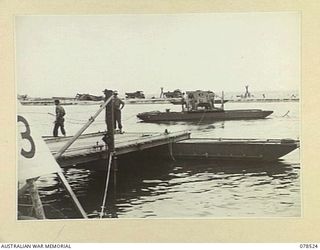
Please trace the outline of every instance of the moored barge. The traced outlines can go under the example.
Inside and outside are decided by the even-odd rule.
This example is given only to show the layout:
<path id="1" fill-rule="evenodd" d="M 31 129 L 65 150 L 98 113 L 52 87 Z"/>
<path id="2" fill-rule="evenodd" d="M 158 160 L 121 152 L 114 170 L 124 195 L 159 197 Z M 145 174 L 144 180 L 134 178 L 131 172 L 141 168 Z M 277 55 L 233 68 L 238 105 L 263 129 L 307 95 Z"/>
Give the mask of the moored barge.
<path id="1" fill-rule="evenodd" d="M 190 159 L 225 160 L 259 161 L 275 161 L 300 147 L 300 143 L 299 140 L 287 139 L 244 139 L 236 138 L 238 139 L 218 138 L 193 138 L 173 143 L 173 154 L 175 158 Z"/>
<path id="2" fill-rule="evenodd" d="M 171 112 L 168 110 L 165 112 L 155 111 L 140 113 L 136 116 L 141 120 L 145 122 L 158 122 L 179 121 L 208 121 L 231 120 L 258 119 L 262 119 L 265 118 L 273 113 L 273 111 L 257 109 L 235 110 L 230 110 L 216 109 L 214 110 L 199 110 L 193 111 Z"/>

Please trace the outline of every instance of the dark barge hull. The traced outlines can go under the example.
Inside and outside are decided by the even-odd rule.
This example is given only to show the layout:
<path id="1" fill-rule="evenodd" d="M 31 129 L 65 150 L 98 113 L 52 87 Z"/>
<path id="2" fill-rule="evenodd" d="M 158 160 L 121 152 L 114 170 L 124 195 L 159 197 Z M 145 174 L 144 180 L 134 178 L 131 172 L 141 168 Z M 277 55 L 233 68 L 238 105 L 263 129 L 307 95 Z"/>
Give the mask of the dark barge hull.
<path id="1" fill-rule="evenodd" d="M 171 133 L 127 133 L 115 135 L 115 155 L 118 157 L 127 155 L 140 157 L 143 150 L 146 152 L 146 157 L 150 158 L 150 151 L 144 150 L 154 150 L 156 156 L 162 158 L 172 157 L 176 159 L 216 160 L 235 161 L 233 160 L 250 161 L 274 161 L 294 150 L 299 147 L 299 141 L 291 139 L 245 139 L 205 138 L 190 138 L 190 132 L 183 132 Z M 90 162 L 105 160 L 107 155 L 105 145 L 102 139 L 104 132 L 82 134 L 79 138 L 64 154 L 58 161 L 60 167 L 74 166 L 78 164 L 86 164 Z M 63 137 L 43 137 L 53 156 L 72 136 Z"/>
<path id="2" fill-rule="evenodd" d="M 272 111 L 268 111 L 257 109 L 251 109 L 247 110 L 222 110 L 208 111 L 204 110 L 198 111 L 173 112 L 161 112 L 157 111 L 151 112 L 140 113 L 136 116 L 145 122 L 155 122 L 178 121 L 209 121 L 228 120 L 232 120 L 255 119 L 262 119 L 268 116 L 274 112 Z"/>
<path id="3" fill-rule="evenodd" d="M 299 141 L 290 139 L 270 139 L 266 140 L 248 139 L 214 139 L 200 138 L 198 139 L 194 138 L 175 143 L 173 145 L 172 153 L 175 158 L 180 159 L 187 159 L 230 160 L 255 161 L 275 161 L 299 147 Z"/>

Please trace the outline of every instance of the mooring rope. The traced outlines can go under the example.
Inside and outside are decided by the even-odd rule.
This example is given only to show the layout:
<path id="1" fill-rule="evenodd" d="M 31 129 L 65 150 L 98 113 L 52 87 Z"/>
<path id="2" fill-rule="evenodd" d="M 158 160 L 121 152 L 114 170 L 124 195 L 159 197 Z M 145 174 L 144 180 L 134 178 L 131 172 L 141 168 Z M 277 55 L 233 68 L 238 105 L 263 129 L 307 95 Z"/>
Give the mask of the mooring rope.
<path id="1" fill-rule="evenodd" d="M 111 166 L 113 155 L 113 154 L 111 151 L 109 155 L 108 167 L 106 180 L 105 187 L 104 195 L 102 204 L 101 209 L 100 215 L 100 219 L 103 218 L 105 207 L 106 200 L 107 196 L 108 189 L 110 176 Z"/>
<path id="2" fill-rule="evenodd" d="M 176 161 L 175 157 L 173 155 L 173 141 L 169 139 L 169 145 L 168 143 L 169 151 L 170 156 L 173 161 Z"/>
<path id="3" fill-rule="evenodd" d="M 135 114 L 133 115 L 132 115 L 124 119 L 121 120 L 123 121 L 127 121 L 131 119 L 137 115 Z"/>
<path id="4" fill-rule="evenodd" d="M 68 117 L 69 118 L 65 118 L 65 122 L 67 123 L 74 124 L 82 124 L 87 121 L 86 120 L 78 119 L 76 119 Z M 135 114 L 132 115 L 124 119 L 121 120 L 123 121 L 127 121 L 131 119 L 137 115 Z M 96 120 L 95 123 L 105 123 L 105 121 L 103 120 Z M 45 113 L 43 114 L 48 114 L 52 116 L 56 116 L 52 113 L 51 113 L 47 112 L 49 113 Z"/>
<path id="5" fill-rule="evenodd" d="M 271 115 L 274 117 L 280 118 L 287 117 L 291 117 L 289 116 L 290 110 L 289 110 L 283 115 Z"/>
<path id="6" fill-rule="evenodd" d="M 285 116 L 289 117 L 289 115 L 288 115 L 290 111 L 289 109 L 286 113 L 287 114 L 285 114 L 281 117 L 287 117 Z"/>
<path id="7" fill-rule="evenodd" d="M 206 111 L 206 109 L 204 109 L 204 111 L 198 123 L 197 122 L 197 126 L 201 123 L 205 115 Z"/>

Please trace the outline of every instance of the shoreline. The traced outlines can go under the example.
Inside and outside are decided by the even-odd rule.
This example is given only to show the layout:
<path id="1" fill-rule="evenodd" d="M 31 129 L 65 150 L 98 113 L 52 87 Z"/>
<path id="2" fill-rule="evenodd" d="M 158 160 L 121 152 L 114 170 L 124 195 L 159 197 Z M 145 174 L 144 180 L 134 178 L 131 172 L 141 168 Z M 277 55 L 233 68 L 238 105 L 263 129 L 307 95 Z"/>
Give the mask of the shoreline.
<path id="1" fill-rule="evenodd" d="M 229 103 L 246 102 L 244 103 L 251 102 L 261 102 L 265 103 L 272 102 L 298 102 L 301 100 L 298 98 L 243 98 L 239 99 L 226 99 Z M 123 99 L 126 105 L 127 104 L 170 104 L 174 105 L 170 102 L 174 101 L 178 101 L 182 99 L 178 98 L 170 98 L 162 99 L 158 98 L 156 99 Z M 20 100 L 20 103 L 25 106 L 49 106 L 54 105 L 54 99 L 50 100 L 46 98 L 43 100 L 37 98 L 37 99 L 24 100 Z M 65 99 L 61 99 L 60 101 L 61 105 L 100 105 L 104 102 L 100 101 L 86 101 Z"/>

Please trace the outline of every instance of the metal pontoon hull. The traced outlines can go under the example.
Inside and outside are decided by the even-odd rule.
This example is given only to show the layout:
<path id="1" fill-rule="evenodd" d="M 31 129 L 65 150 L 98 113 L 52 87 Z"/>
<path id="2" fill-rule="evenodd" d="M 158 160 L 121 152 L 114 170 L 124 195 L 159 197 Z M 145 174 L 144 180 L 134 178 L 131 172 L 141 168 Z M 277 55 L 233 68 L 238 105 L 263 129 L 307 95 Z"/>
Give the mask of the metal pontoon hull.
<path id="1" fill-rule="evenodd" d="M 173 144 L 173 154 L 175 158 L 192 159 L 231 160 L 271 161 L 275 161 L 299 147 L 299 141 L 290 139 L 274 139 L 268 140 L 246 139 L 214 139 L 201 138 L 197 139 L 189 139 Z"/>
<path id="2" fill-rule="evenodd" d="M 147 112 L 138 114 L 137 117 L 142 120 L 146 122 L 151 122 L 172 121 L 205 121 L 228 120 L 232 120 L 255 119 L 261 119 L 266 117 L 273 113 L 273 111 L 267 111 L 256 109 L 251 109 L 249 110 L 229 110 L 207 111 L 203 110 L 199 111 L 174 112 Z"/>

